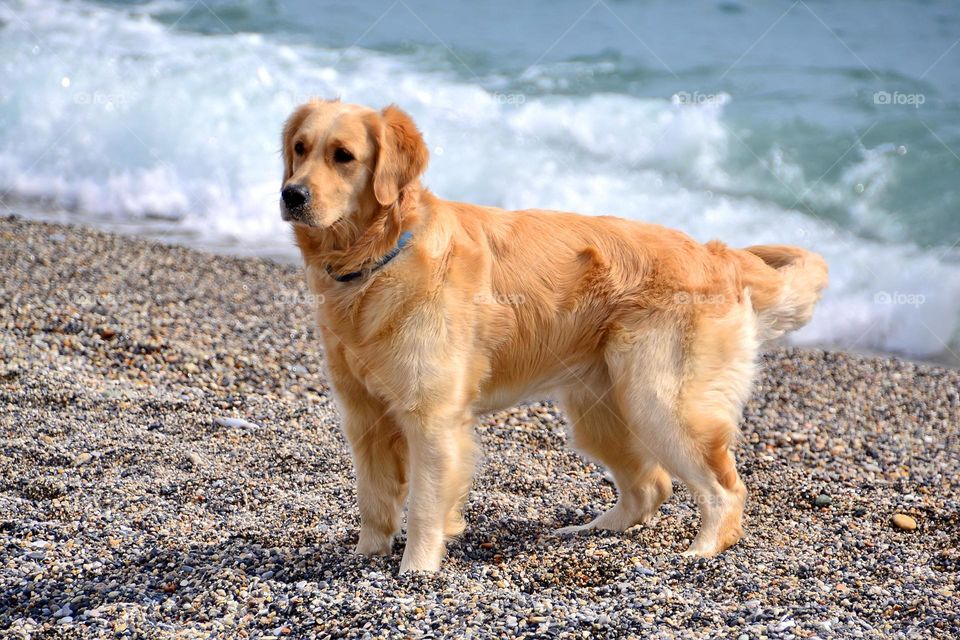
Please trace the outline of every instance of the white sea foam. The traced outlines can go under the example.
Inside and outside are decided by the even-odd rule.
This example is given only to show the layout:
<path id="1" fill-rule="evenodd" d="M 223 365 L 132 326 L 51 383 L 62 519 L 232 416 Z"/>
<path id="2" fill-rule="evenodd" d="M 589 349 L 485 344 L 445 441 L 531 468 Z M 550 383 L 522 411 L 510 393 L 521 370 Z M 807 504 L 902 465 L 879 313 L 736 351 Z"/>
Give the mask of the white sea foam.
<path id="1" fill-rule="evenodd" d="M 758 196 L 744 196 L 743 177 L 728 168 L 738 135 L 723 121 L 727 98 L 693 104 L 609 94 L 521 96 L 493 93 L 441 71 L 427 71 L 414 59 L 355 49 L 344 52 L 278 43 L 260 35 L 206 36 L 171 31 L 144 16 L 94 5 L 29 2 L 0 7 L 4 91 L 0 96 L 0 191 L 19 198 L 43 197 L 70 211 L 103 213 L 126 222 L 140 220 L 146 230 L 157 217 L 208 244 L 230 243 L 246 252 L 289 247 L 289 234 L 276 209 L 280 175 L 279 134 L 281 123 L 295 105 L 310 96 L 332 96 L 373 105 L 398 102 L 418 120 L 433 154 L 425 182 L 443 197 L 510 207 L 545 207 L 624 216 L 682 228 L 703 241 L 717 236 L 734 245 L 774 242 L 796 243 L 822 252 L 831 266 L 832 284 L 812 324 L 794 336 L 795 341 L 931 355 L 956 342 L 960 312 L 960 266 L 943 255 L 896 243 L 882 208 L 884 186 L 894 175 L 893 148 L 859 149 L 860 160 L 836 182 L 822 185 L 773 153 L 767 164 L 787 190 L 799 194 L 810 188 L 809 201 L 848 208 L 854 226 L 846 229 Z"/>

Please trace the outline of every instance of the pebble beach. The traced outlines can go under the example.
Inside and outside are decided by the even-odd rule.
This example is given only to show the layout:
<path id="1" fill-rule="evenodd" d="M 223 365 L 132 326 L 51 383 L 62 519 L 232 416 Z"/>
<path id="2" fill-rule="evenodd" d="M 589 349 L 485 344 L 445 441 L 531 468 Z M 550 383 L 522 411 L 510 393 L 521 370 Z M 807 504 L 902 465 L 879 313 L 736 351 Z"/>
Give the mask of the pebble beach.
<path id="1" fill-rule="evenodd" d="M 763 355 L 761 375 L 744 417 L 737 464 L 749 491 L 743 541 L 714 559 L 680 557 L 697 529 L 697 510 L 681 484 L 651 523 L 624 532 L 558 537 L 555 528 L 586 521 L 612 504 L 616 495 L 604 471 L 568 447 L 563 413 L 547 398 L 481 419 L 476 432 L 483 453 L 467 510 L 465 535 L 451 543 L 439 574 L 397 576 L 404 536 L 387 558 L 353 556 L 359 524 L 350 456 L 323 371 L 323 355 L 300 268 L 259 259 L 226 257 L 78 227 L 32 222 L 12 216 L 0 219 L 0 636 L 15 638 L 635 637 L 640 638 L 944 638 L 960 636 L 960 371 L 892 358 L 788 347 Z"/>

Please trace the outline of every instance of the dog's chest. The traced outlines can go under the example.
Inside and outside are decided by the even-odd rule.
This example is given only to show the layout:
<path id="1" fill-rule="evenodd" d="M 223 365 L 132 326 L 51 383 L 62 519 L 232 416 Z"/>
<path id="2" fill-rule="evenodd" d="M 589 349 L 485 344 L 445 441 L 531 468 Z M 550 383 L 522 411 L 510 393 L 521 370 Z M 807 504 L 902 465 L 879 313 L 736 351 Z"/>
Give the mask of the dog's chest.
<path id="1" fill-rule="evenodd" d="M 331 367 L 331 375 L 346 375 L 360 383 L 373 395 L 388 401 L 391 406 L 400 410 L 417 411 L 465 392 L 472 364 L 466 355 L 469 351 L 466 338 L 440 309 L 428 304 L 409 304 L 409 300 L 391 299 L 367 300 L 362 304 L 330 306 L 338 302 L 328 296 L 326 304 L 318 306 L 317 315 L 328 358 L 337 362 L 337 367 Z"/>

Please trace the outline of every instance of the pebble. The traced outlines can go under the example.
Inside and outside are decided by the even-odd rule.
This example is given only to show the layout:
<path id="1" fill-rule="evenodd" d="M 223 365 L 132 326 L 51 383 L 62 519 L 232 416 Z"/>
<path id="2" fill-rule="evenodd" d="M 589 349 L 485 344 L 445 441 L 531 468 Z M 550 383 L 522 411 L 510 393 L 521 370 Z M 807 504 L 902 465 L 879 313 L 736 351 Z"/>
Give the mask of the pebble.
<path id="1" fill-rule="evenodd" d="M 310 308 L 284 302 L 304 296 L 302 268 L 260 260 L 218 257 L 142 240 L 3 217 L 0 222 L 0 300 L 0 351 L 10 375 L 0 375 L 0 548 L 7 551 L 0 576 L 0 628 L 13 637 L 516 637 L 916 637 L 960 637 L 955 565 L 960 561 L 953 518 L 960 489 L 960 463 L 955 452 L 960 426 L 960 372 L 938 366 L 810 349 L 777 349 L 760 359 L 758 386 L 746 404 L 736 462 L 748 489 L 745 540 L 711 560 L 681 558 L 700 518 L 693 499 L 681 483 L 651 522 L 624 532 L 594 532 L 561 538 L 549 534 L 558 527 L 581 523 L 615 504 L 616 494 L 601 466 L 571 451 L 564 415 L 552 401 L 534 401 L 480 418 L 476 431 L 480 460 L 466 509 L 467 530 L 449 546 L 439 575 L 397 575 L 406 537 L 402 532 L 385 558 L 354 556 L 358 519 L 353 466 L 324 372 L 324 358 Z M 902 510 L 925 514 L 925 535 L 907 535 L 881 519 Z M 96 291 L 98 304 L 79 307 L 64 302 Z M 839 499 L 835 508 L 812 507 L 822 495 Z M 92 456 L 81 470 L 71 466 L 83 452 Z M 110 341 L 97 332 L 109 317 Z"/>
<path id="2" fill-rule="evenodd" d="M 913 531 L 917 529 L 918 525 L 915 519 L 908 515 L 902 513 L 898 513 L 891 517 L 892 523 L 898 528 L 907 531 Z"/>
<path id="3" fill-rule="evenodd" d="M 93 458 L 92 454 L 87 452 L 83 452 L 76 456 L 73 462 L 73 467 L 79 467 L 85 465 L 90 462 Z"/>
<path id="4" fill-rule="evenodd" d="M 259 425 L 240 418 L 224 417 L 219 417 L 214 420 L 215 424 L 222 427 L 246 429 L 251 430 L 259 428 Z"/>
<path id="5" fill-rule="evenodd" d="M 826 494 L 819 494 L 814 501 L 815 506 L 820 507 L 824 507 L 828 506 L 832 504 L 832 497 Z"/>

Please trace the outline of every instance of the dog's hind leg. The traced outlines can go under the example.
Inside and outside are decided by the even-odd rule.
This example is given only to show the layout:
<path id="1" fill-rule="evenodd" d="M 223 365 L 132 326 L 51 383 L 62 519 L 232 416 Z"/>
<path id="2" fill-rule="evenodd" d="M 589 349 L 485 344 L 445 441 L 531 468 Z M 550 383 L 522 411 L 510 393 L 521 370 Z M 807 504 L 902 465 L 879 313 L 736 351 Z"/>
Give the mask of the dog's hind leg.
<path id="1" fill-rule="evenodd" d="M 586 455 L 599 461 L 611 472 L 617 488 L 618 496 L 615 505 L 587 524 L 564 527 L 558 533 L 569 534 L 592 529 L 622 531 L 648 520 L 656 513 L 659 507 L 672 493 L 671 478 L 630 429 L 614 402 L 608 381 L 601 384 L 579 384 L 566 392 L 563 405 L 572 423 L 575 447 Z"/>
<path id="2" fill-rule="evenodd" d="M 749 394 L 753 376 L 756 347 L 754 319 L 747 302 L 731 309 L 727 316 L 703 318 L 686 330 L 669 328 L 669 323 L 659 330 L 635 331 L 611 342 L 607 355 L 618 406 L 630 424 L 644 430 L 640 437 L 663 466 L 687 485 L 693 495 L 701 514 L 700 530 L 686 554 L 711 556 L 724 550 L 742 537 L 742 519 L 746 490 L 736 471 L 730 448 L 735 440 L 741 409 Z"/>
<path id="3" fill-rule="evenodd" d="M 683 462 L 686 466 L 679 473 L 694 495 L 701 513 L 700 531 L 684 555 L 712 556 L 735 544 L 743 535 L 742 518 L 746 496 L 746 489 L 736 470 L 733 457 L 729 449 L 737 425 L 722 420 L 707 420 L 697 422 L 688 421 L 686 425 L 687 430 L 699 431 L 703 436 L 699 439 L 696 453 Z"/>

